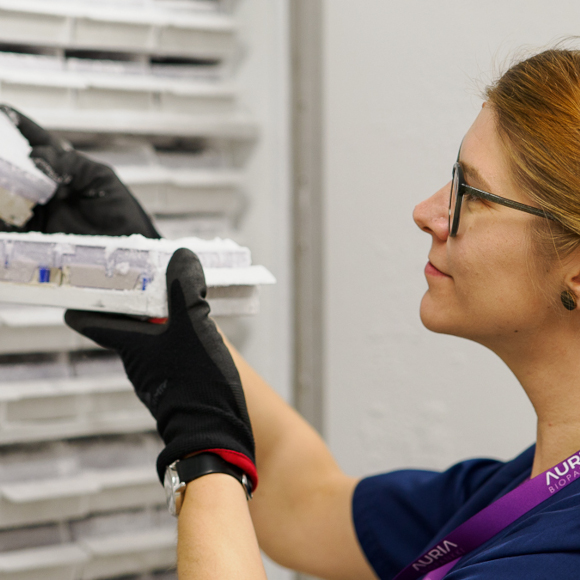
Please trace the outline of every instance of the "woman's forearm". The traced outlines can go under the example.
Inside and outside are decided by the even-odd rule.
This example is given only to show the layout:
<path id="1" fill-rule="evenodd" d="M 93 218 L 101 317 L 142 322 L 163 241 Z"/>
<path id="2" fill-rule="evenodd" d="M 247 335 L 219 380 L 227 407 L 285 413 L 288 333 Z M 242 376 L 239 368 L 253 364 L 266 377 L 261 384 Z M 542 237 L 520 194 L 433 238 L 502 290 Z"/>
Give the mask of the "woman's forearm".
<path id="1" fill-rule="evenodd" d="M 217 473 L 201 477 L 188 484 L 178 522 L 178 580 L 265 580 L 266 578 L 257 541 L 243 488 L 238 481 L 229 475 Z"/>
<path id="2" fill-rule="evenodd" d="M 282 565 L 325 578 L 374 578 L 358 544 L 352 523 L 351 512 L 351 500 L 356 480 L 345 475 L 338 466 L 328 448 L 317 432 L 260 377 L 226 340 L 240 374 L 256 441 L 256 458 L 260 484 L 249 507 L 260 546 L 269 556 Z"/>

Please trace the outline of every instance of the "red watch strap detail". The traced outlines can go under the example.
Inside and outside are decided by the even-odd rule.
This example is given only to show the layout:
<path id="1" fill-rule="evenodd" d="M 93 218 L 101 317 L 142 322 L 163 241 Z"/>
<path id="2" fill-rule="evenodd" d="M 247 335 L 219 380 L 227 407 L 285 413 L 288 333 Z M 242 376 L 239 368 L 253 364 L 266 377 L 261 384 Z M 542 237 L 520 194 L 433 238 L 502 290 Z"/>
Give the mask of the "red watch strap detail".
<path id="1" fill-rule="evenodd" d="M 203 452 L 214 453 L 229 463 L 241 469 L 248 477 L 252 485 L 252 493 L 254 493 L 258 485 L 258 476 L 256 468 L 253 462 L 245 455 L 235 451 L 223 449 L 208 449 Z"/>

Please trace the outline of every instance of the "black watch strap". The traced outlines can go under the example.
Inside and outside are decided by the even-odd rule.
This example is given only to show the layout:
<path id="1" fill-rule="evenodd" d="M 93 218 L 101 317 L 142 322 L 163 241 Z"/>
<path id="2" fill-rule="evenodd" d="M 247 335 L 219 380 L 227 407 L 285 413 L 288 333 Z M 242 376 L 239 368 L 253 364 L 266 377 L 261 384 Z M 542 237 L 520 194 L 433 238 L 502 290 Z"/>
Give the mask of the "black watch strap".
<path id="1" fill-rule="evenodd" d="M 224 473 L 233 477 L 239 481 L 243 487 L 248 499 L 252 498 L 251 491 L 252 491 L 251 484 L 247 476 L 242 470 L 226 461 L 216 454 L 210 453 L 201 453 L 191 457 L 181 460 L 176 463 L 176 468 L 180 481 L 184 483 L 188 483 L 200 477 L 213 473 Z"/>

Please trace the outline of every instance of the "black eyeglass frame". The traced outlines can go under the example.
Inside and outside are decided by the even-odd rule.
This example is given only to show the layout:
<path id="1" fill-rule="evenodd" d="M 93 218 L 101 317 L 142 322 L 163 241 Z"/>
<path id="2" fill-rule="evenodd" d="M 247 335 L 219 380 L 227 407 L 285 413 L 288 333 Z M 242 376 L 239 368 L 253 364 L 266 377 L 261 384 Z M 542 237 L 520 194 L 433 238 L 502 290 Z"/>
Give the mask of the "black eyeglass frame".
<path id="1" fill-rule="evenodd" d="M 463 174 L 463 170 L 458 160 L 453 167 L 452 179 L 450 191 L 448 219 L 449 237 L 456 237 L 459 225 L 463 196 L 469 194 L 508 207 L 540 217 L 557 221 L 556 217 L 545 210 L 517 202 L 470 186 L 465 183 Z M 458 187 L 455 193 L 455 206 L 452 214 L 452 208 L 454 193 L 454 187 Z"/>

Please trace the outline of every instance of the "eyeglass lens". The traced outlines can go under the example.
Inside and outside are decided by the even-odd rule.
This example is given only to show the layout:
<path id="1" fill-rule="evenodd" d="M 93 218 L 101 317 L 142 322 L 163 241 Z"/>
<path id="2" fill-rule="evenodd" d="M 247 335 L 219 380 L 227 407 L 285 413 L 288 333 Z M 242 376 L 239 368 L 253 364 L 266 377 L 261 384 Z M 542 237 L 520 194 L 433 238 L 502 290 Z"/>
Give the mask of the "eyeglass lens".
<path id="1" fill-rule="evenodd" d="M 454 164 L 450 191 L 449 210 L 448 226 L 451 237 L 457 233 L 459 222 L 459 217 L 461 201 L 458 197 L 459 183 L 461 177 L 458 164 Z"/>

